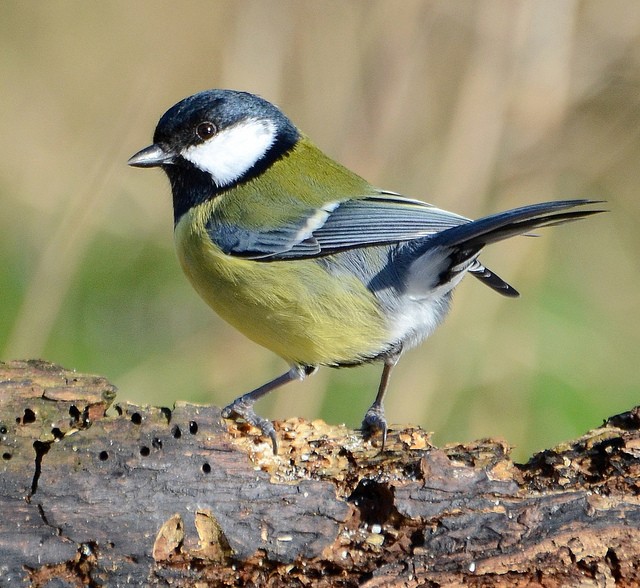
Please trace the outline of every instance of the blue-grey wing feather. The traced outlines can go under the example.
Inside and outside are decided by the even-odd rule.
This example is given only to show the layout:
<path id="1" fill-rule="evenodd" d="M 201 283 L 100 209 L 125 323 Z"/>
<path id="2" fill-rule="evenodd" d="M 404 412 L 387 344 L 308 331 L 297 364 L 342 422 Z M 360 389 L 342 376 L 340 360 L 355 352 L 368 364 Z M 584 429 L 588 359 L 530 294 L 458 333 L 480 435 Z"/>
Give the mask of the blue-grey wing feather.
<path id="1" fill-rule="evenodd" d="M 310 208 L 276 228 L 263 231 L 248 229 L 225 223 L 224 219 L 212 218 L 207 227 L 211 239 L 226 253 L 256 260 L 270 261 L 316 257 L 347 250 L 375 245 L 392 244 L 427 236 L 467 222 L 466 218 L 418 201 L 407 199 L 392 193 L 381 192 L 373 196 L 335 203 L 322 210 Z"/>
<path id="2" fill-rule="evenodd" d="M 300 257 L 311 257 L 319 254 L 321 250 L 319 245 L 312 235 L 300 240 L 297 236 L 304 226 L 304 222 L 298 223 L 291 222 L 276 229 L 261 231 L 239 227 L 235 224 L 231 224 L 211 216 L 207 224 L 207 232 L 214 243 L 223 251 L 228 254 L 255 260 L 268 259 L 288 253 L 292 247 L 296 247 Z"/>

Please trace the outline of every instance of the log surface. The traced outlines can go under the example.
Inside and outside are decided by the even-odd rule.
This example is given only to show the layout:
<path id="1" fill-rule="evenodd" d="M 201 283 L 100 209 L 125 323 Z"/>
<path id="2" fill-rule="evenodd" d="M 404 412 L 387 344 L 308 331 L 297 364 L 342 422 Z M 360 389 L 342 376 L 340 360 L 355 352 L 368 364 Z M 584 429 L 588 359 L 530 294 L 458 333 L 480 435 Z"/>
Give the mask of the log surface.
<path id="1" fill-rule="evenodd" d="M 281 453 L 273 457 L 270 444 L 252 430 L 220 419 L 220 408 L 179 403 L 171 409 L 114 403 L 116 389 L 104 378 L 76 373 L 41 361 L 0 363 L 0 586 L 369 586 L 640 586 L 640 408 L 612 418 L 580 438 L 533 456 L 526 465 L 513 464 L 506 443 L 494 440 L 435 448 L 424 431 L 416 428 L 392 430 L 384 452 L 349 429 L 295 419 L 276 423 Z"/>

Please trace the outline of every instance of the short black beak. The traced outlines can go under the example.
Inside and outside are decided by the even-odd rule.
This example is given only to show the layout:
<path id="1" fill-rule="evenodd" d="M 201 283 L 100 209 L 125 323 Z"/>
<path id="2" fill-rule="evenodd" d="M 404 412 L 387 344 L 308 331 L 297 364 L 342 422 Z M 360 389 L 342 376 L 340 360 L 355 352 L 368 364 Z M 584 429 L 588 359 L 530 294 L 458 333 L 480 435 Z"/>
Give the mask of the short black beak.
<path id="1" fill-rule="evenodd" d="M 149 146 L 141 150 L 135 154 L 128 160 L 127 164 L 131 166 L 144 168 L 151 167 L 156 167 L 173 163 L 175 156 L 173 153 L 165 151 L 160 145 L 156 143 Z"/>

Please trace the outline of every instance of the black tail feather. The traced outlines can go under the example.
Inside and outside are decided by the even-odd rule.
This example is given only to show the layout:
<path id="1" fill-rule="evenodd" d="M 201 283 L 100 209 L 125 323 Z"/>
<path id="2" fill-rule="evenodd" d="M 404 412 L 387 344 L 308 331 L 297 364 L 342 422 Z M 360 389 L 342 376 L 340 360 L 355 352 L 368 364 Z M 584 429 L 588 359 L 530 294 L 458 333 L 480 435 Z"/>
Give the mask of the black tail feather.
<path id="1" fill-rule="evenodd" d="M 465 266 L 472 275 L 497 292 L 508 297 L 516 297 L 520 294 L 515 289 L 493 272 L 482 265 L 476 258 L 484 246 L 518 235 L 531 235 L 530 231 L 537 228 L 557 225 L 581 219 L 605 211 L 601 210 L 567 210 L 580 206 L 595 204 L 600 201 L 582 200 L 569 200 L 541 203 L 514 209 L 486 217 L 444 230 L 425 241 L 428 247 L 442 247 L 450 251 L 448 268 L 440 274 L 440 284 L 446 283 Z"/>
<path id="2" fill-rule="evenodd" d="M 561 212 L 575 207 L 599 203 L 599 201 L 583 200 L 570 200 L 566 201 L 556 201 L 531 205 L 495 214 L 442 231 L 433 237 L 431 243 L 447 247 L 453 247 L 476 252 L 486 245 L 528 232 L 534 229 L 549 226 L 553 226 L 573 221 L 603 212 L 603 210 L 592 210 Z"/>
<path id="3" fill-rule="evenodd" d="M 496 274 L 478 262 L 468 271 L 483 283 L 503 296 L 516 298 L 520 295 L 518 291 Z"/>

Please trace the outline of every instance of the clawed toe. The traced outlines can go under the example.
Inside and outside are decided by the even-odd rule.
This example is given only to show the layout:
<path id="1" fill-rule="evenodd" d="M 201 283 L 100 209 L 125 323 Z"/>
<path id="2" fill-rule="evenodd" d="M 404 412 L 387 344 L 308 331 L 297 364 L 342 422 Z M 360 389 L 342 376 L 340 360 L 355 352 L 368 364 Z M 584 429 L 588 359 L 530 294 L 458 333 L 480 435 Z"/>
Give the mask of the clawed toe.
<path id="1" fill-rule="evenodd" d="M 251 406 L 239 401 L 235 401 L 226 407 L 222 409 L 221 414 L 222 418 L 235 420 L 242 419 L 250 425 L 259 429 L 264 436 L 269 437 L 272 443 L 274 456 L 278 454 L 278 444 L 275 429 L 273 423 L 269 420 L 257 415 Z"/>
<path id="2" fill-rule="evenodd" d="M 384 449 L 386 443 L 388 428 L 382 405 L 372 405 L 366 413 L 362 423 L 362 427 L 363 433 L 366 439 L 370 439 L 374 435 L 381 432 L 382 438 L 382 443 L 381 448 Z"/>

